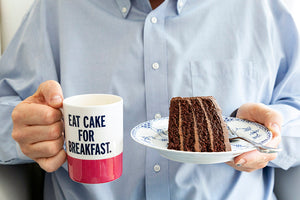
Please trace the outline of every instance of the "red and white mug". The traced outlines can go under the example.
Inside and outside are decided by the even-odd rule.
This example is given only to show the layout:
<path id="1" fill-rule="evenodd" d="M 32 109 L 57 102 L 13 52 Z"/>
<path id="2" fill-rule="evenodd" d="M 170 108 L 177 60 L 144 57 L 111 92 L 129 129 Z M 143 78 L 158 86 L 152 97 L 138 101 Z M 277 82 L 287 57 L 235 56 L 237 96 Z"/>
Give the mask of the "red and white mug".
<path id="1" fill-rule="evenodd" d="M 65 128 L 65 137 L 69 175 L 71 179 L 77 182 L 91 184 L 110 182 L 118 178 L 122 175 L 123 135 L 123 99 L 118 96 L 107 94 L 88 94 L 84 95 L 80 95 L 67 98 L 63 101 L 63 112 Z"/>

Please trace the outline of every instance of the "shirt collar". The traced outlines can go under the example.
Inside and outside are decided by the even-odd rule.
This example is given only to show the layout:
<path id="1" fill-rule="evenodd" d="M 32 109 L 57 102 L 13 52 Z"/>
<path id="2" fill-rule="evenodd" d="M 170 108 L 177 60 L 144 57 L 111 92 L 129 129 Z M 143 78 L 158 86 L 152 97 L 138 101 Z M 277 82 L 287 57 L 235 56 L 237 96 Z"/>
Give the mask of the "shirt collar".
<path id="1" fill-rule="evenodd" d="M 124 18 L 126 18 L 128 14 L 130 11 L 132 5 L 131 4 L 131 0 L 116 0 L 118 6 L 121 13 Z M 182 12 L 182 10 L 185 5 L 187 1 L 188 0 L 174 0 L 177 1 L 176 7 L 178 15 Z"/>
<path id="2" fill-rule="evenodd" d="M 124 18 L 126 18 L 129 12 L 131 7 L 131 4 L 130 0 L 116 0 L 117 3 L 120 11 Z"/>
<path id="3" fill-rule="evenodd" d="M 185 5 L 187 1 L 188 0 L 177 0 L 177 13 L 180 14 L 181 13 L 183 8 Z"/>

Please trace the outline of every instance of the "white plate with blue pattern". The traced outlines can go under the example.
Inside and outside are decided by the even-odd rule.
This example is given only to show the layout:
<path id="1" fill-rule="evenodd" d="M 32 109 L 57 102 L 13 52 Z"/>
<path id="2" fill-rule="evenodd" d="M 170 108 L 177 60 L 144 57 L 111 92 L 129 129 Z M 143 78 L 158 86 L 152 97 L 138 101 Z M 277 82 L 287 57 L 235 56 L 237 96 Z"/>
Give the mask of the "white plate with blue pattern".
<path id="1" fill-rule="evenodd" d="M 187 163 L 208 164 L 220 163 L 230 161 L 235 157 L 245 152 L 251 151 L 255 149 L 252 145 L 242 140 L 238 140 L 231 142 L 231 146 L 232 150 L 227 152 L 193 152 L 173 150 L 167 149 L 168 141 L 168 117 L 159 119 L 155 119 L 148 121 L 142 123 L 133 128 L 131 132 L 131 136 L 136 142 L 148 147 L 158 150 L 161 155 L 166 158 L 175 161 Z M 247 138 L 253 140 L 258 143 L 265 144 L 269 142 L 272 137 L 272 133 L 265 127 L 257 123 L 256 123 L 241 119 L 229 117 L 222 117 L 228 126 L 232 129 L 236 131 L 242 136 Z"/>

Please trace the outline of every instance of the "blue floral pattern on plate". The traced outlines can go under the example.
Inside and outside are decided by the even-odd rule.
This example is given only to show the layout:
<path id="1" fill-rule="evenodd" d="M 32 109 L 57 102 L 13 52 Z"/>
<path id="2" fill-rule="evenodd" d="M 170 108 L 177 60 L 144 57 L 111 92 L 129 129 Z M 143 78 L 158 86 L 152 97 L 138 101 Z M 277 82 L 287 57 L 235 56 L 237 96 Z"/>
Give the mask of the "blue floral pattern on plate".
<path id="1" fill-rule="evenodd" d="M 255 149 L 252 145 L 246 142 L 241 140 L 237 140 L 231 143 L 232 151 L 226 152 L 192 152 L 171 150 L 167 149 L 168 141 L 168 117 L 159 119 L 155 119 L 148 121 L 142 123 L 133 128 L 131 132 L 131 137 L 137 142 L 145 146 L 152 148 L 157 149 L 161 155 L 169 159 L 174 161 L 191 163 L 204 164 L 208 164 L 219 163 L 229 161 L 235 157 L 245 152 L 251 151 Z M 227 125 L 232 129 L 236 131 L 242 136 L 250 139 L 262 144 L 265 144 L 270 141 L 272 137 L 272 133 L 265 127 L 257 123 L 256 123 L 241 119 L 229 117 L 223 117 L 223 118 Z"/>

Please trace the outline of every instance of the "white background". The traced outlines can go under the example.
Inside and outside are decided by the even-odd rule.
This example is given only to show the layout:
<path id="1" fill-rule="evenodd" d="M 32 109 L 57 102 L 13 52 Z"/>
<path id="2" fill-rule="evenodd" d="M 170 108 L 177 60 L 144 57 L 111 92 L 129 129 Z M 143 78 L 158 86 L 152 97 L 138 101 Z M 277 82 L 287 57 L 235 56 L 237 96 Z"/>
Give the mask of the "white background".
<path id="1" fill-rule="evenodd" d="M 0 45 L 2 54 L 4 50 L 7 46 L 14 34 L 16 30 L 21 22 L 24 15 L 28 10 L 34 0 L 0 0 L 0 26 L 1 38 Z"/>

